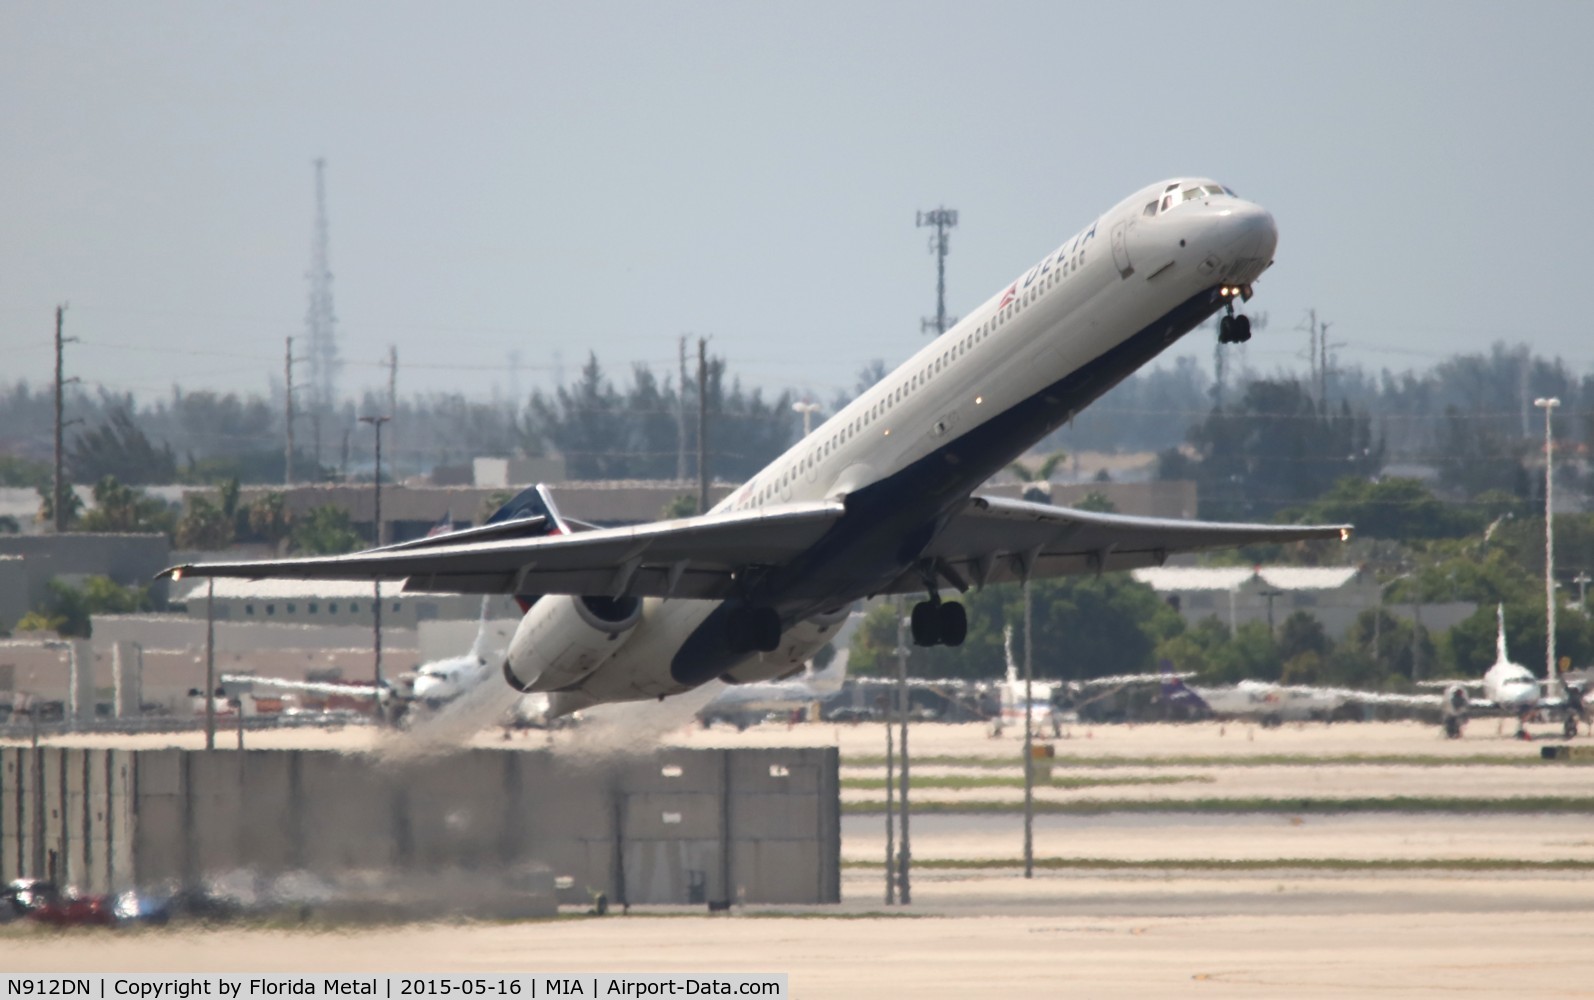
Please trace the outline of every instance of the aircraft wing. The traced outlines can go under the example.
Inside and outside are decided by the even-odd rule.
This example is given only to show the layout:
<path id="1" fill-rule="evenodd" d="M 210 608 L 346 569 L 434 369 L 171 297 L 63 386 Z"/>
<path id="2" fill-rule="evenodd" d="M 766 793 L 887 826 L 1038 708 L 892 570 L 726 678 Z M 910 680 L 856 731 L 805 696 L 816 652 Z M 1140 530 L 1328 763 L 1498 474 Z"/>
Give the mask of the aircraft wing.
<path id="1" fill-rule="evenodd" d="M 456 593 L 571 594 L 728 598 L 735 593 L 733 574 L 751 567 L 783 565 L 810 547 L 844 514 L 841 503 L 815 502 L 786 505 L 772 510 L 713 514 L 643 525 L 528 538 L 446 541 L 444 535 L 423 546 L 399 545 L 344 555 L 277 560 L 205 563 L 172 567 L 161 574 L 177 579 L 187 576 L 359 580 L 407 579 L 404 590 Z"/>
<path id="2" fill-rule="evenodd" d="M 369 684 L 305 681 L 250 675 L 223 674 L 220 679 L 224 683 L 250 684 L 254 686 L 356 698 L 366 698 L 379 699 L 387 697 L 388 692 Z"/>
<path id="3" fill-rule="evenodd" d="M 1024 501 L 975 495 L 962 512 L 955 514 L 931 543 L 924 556 L 936 560 L 943 575 L 954 584 L 959 579 L 979 585 L 1020 580 L 1027 564 L 1031 577 L 1040 578 L 1161 565 L 1169 555 L 1257 543 L 1277 543 L 1317 539 L 1347 539 L 1350 525 L 1308 525 L 1232 524 L 1099 513 Z M 909 593 L 923 590 L 922 576 L 915 570 L 901 575 L 884 593 Z"/>
<path id="4" fill-rule="evenodd" d="M 1381 692 L 1352 689 L 1295 685 L 1278 687 L 1280 691 L 1307 695 L 1333 697 L 1352 703 L 1414 707 L 1437 706 L 1444 700 L 1440 695 Z"/>

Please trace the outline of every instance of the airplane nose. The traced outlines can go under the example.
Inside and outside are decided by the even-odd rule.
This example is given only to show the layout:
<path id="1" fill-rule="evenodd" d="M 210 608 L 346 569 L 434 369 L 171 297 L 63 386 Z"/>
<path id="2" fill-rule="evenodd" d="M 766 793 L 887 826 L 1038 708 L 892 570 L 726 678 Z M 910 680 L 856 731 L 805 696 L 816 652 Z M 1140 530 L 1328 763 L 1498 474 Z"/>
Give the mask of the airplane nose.
<path id="1" fill-rule="evenodd" d="M 1227 235 L 1232 256 L 1242 259 L 1272 260 L 1277 246 L 1278 232 L 1276 223 L 1271 213 L 1259 205 L 1245 201 L 1234 208 L 1221 224 Z"/>

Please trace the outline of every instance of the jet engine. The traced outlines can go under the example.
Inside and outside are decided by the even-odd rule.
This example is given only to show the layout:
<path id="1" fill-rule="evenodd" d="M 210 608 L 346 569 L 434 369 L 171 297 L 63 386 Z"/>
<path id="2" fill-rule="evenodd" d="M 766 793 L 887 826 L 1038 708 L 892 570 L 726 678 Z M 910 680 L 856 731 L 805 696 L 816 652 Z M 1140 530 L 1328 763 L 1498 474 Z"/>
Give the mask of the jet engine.
<path id="1" fill-rule="evenodd" d="M 1465 686 L 1459 685 L 1451 685 L 1444 690 L 1441 709 L 1443 726 L 1447 737 L 1453 739 L 1461 738 L 1463 724 L 1467 721 L 1470 702 Z"/>
<path id="2" fill-rule="evenodd" d="M 503 668 L 507 682 L 521 693 L 555 691 L 581 682 L 624 646 L 642 615 L 642 601 L 633 597 L 617 598 L 582 596 L 548 595 L 538 600 L 522 618 L 511 641 Z"/>
<path id="3" fill-rule="evenodd" d="M 808 659 L 834 637 L 852 609 L 850 604 L 809 617 L 784 631 L 779 645 L 774 651 L 758 655 L 740 664 L 719 678 L 726 683 L 739 684 L 785 678 L 798 673 Z"/>

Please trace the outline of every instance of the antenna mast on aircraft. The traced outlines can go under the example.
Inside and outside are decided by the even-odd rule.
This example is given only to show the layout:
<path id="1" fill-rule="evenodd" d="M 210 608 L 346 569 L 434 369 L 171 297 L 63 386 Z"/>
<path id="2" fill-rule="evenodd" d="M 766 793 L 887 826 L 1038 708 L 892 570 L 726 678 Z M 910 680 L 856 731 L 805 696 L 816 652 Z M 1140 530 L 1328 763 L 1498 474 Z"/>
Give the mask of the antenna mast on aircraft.
<path id="1" fill-rule="evenodd" d="M 958 212 L 940 207 L 934 210 L 917 213 L 916 228 L 933 227 L 935 232 L 930 241 L 929 248 L 937 257 L 937 311 L 934 320 L 928 318 L 921 320 L 921 331 L 926 332 L 933 329 L 938 337 L 957 321 L 955 317 L 947 317 L 945 305 L 945 261 L 949 247 L 949 231 L 958 225 Z"/>

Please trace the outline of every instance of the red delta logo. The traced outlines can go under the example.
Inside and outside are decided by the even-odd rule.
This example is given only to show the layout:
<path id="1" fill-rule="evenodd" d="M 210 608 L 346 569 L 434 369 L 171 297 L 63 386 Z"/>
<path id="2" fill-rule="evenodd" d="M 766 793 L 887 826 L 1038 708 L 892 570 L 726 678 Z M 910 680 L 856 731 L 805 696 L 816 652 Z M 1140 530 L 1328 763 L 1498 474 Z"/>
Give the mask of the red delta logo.
<path id="1" fill-rule="evenodd" d="M 1018 288 L 1018 284 L 1016 281 L 1003 295 L 999 303 L 998 310 L 1002 309 L 1006 307 L 1015 300 Z"/>

